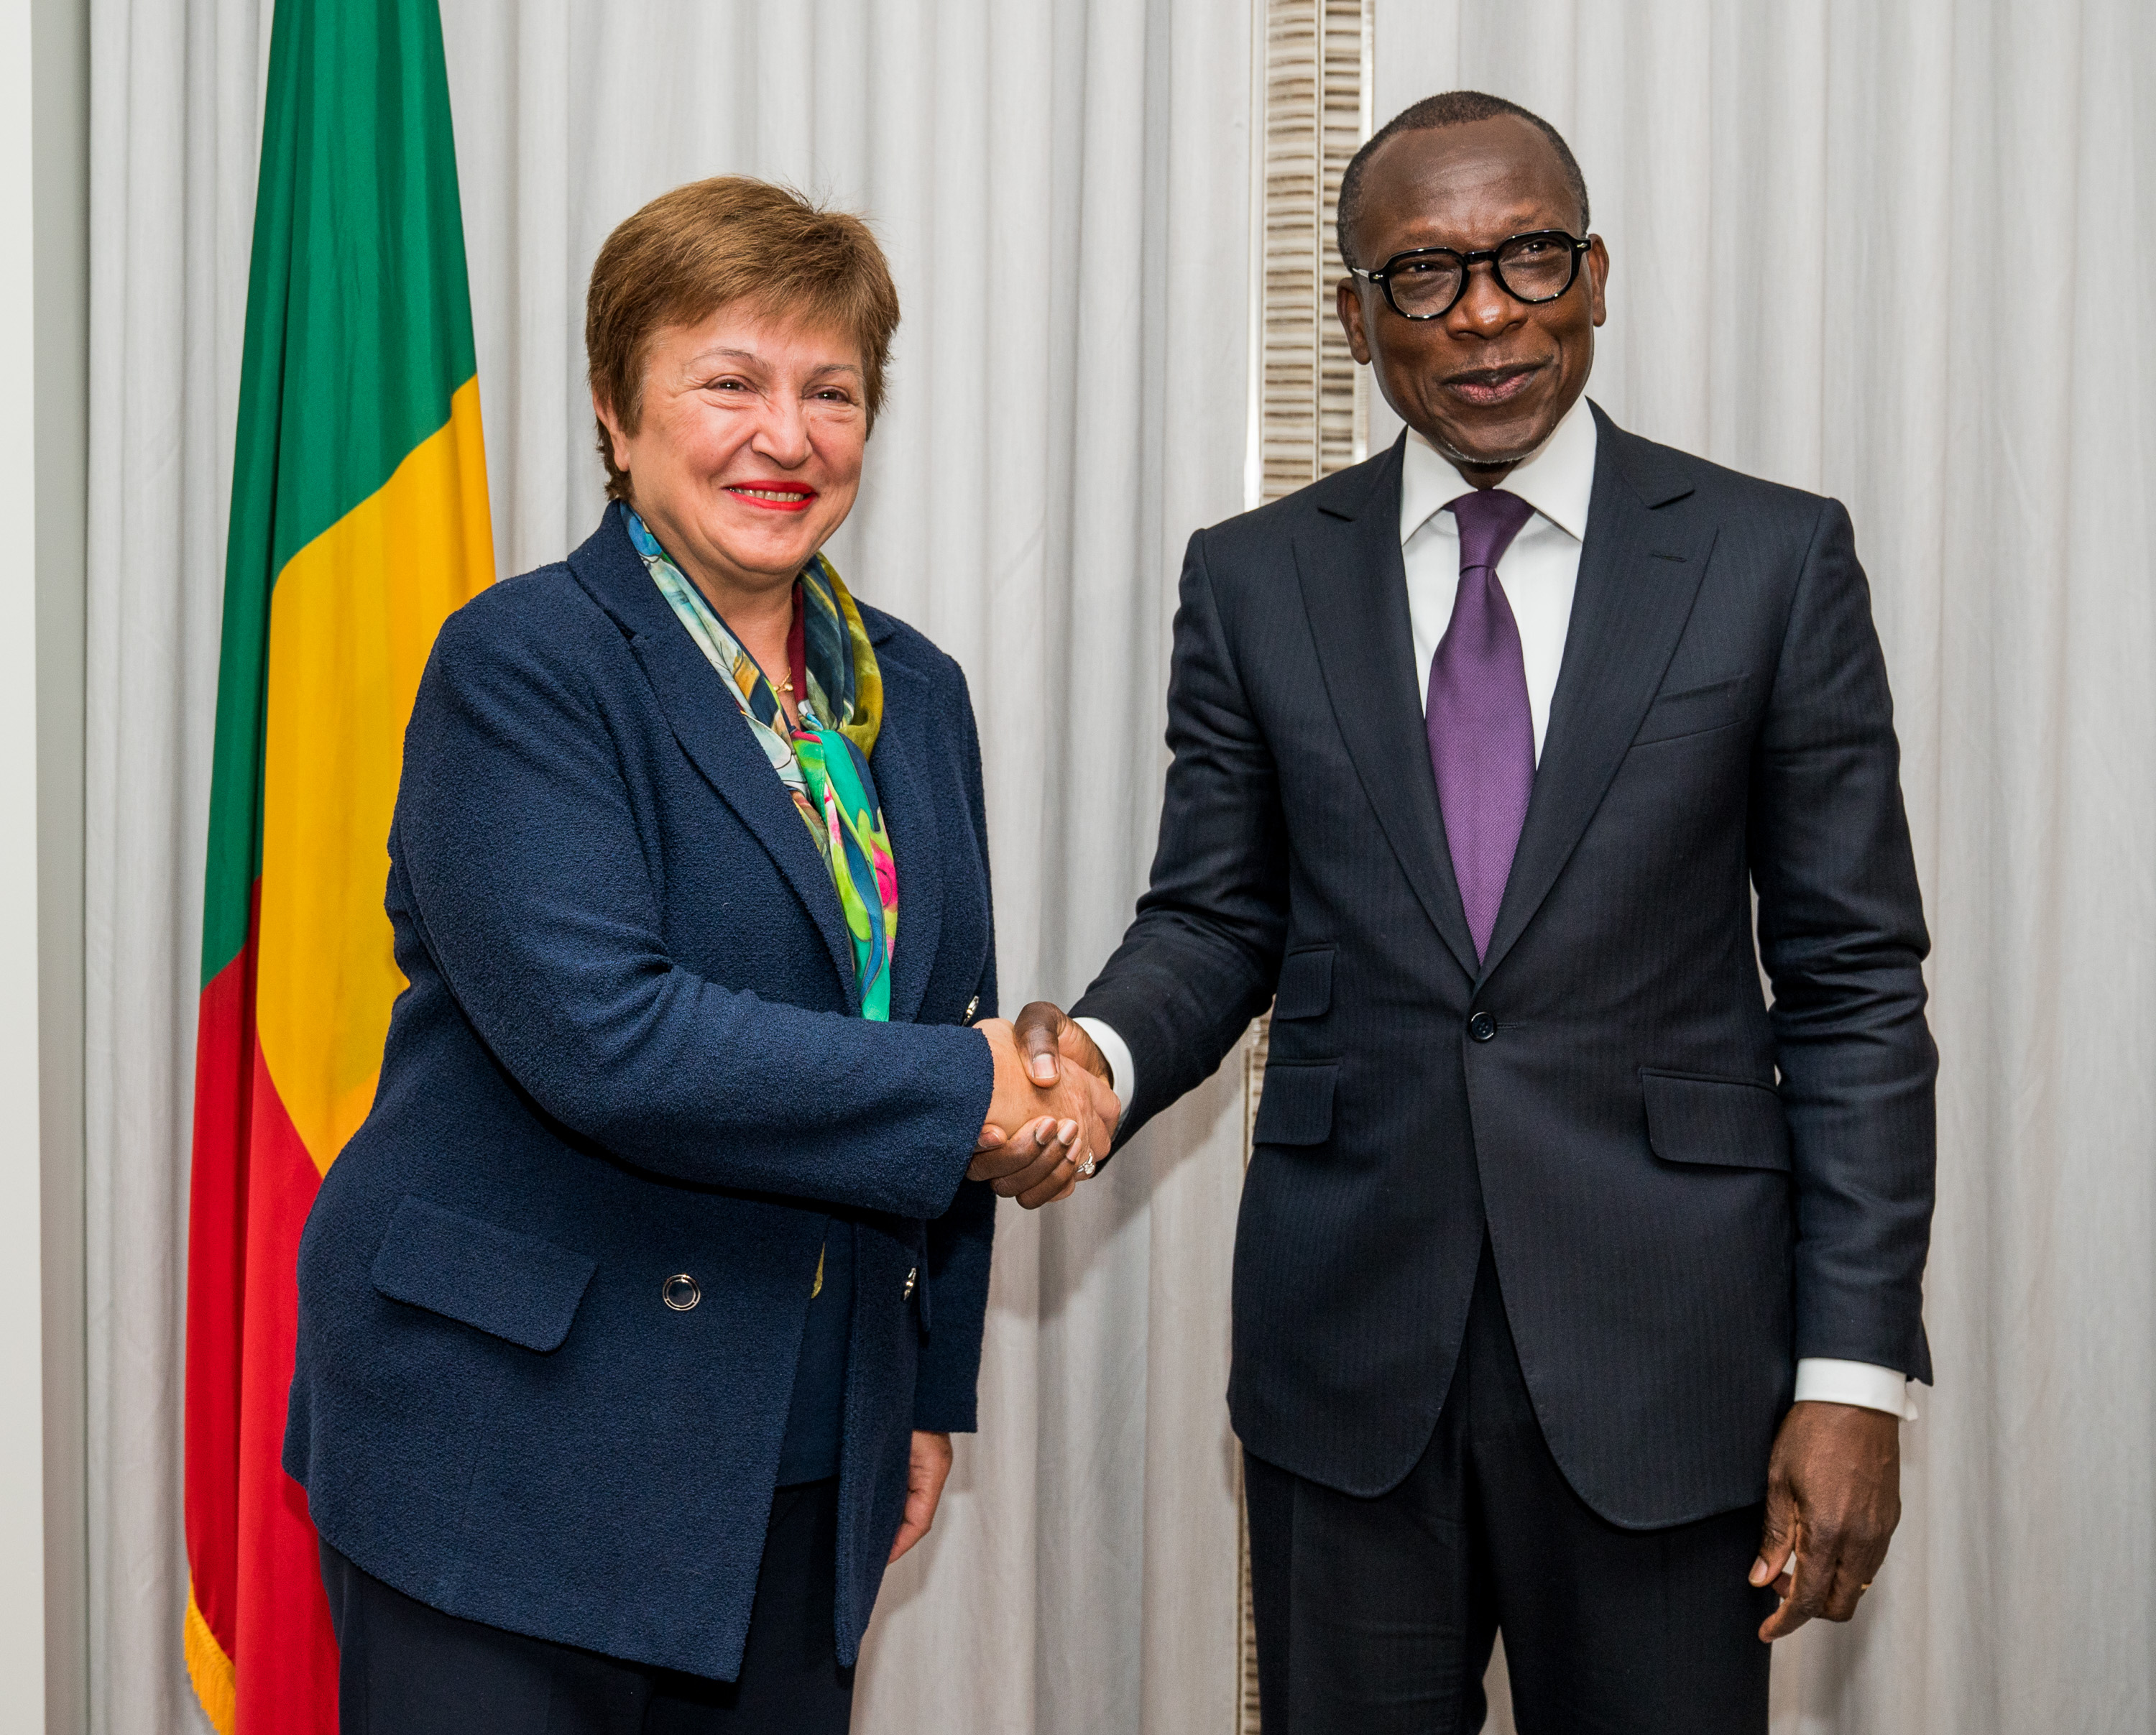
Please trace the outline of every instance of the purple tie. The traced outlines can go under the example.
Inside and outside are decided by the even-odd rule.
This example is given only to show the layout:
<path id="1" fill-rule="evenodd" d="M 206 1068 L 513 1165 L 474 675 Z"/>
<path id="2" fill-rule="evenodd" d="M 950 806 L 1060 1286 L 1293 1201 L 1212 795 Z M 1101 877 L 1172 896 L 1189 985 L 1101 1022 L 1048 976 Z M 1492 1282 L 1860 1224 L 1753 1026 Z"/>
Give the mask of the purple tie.
<path id="1" fill-rule="evenodd" d="M 1497 563 L 1533 512 L 1527 500 L 1498 490 L 1478 490 L 1450 502 L 1460 536 L 1460 579 L 1450 624 L 1433 657 L 1429 678 L 1426 724 L 1429 747 L 1455 875 L 1478 958 L 1486 953 L 1529 801 L 1535 770 L 1532 726 L 1519 631 L 1496 572 Z"/>

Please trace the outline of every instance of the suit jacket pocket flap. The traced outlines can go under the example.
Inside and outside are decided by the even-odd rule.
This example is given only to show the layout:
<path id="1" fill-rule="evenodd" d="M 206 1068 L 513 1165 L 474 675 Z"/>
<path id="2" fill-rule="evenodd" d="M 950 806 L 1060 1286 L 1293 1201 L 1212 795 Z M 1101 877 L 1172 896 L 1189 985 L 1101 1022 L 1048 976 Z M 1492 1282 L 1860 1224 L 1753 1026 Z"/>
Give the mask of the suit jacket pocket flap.
<path id="1" fill-rule="evenodd" d="M 596 1262 L 550 1243 L 449 1211 L 413 1195 L 406 1195 L 398 1205 L 372 1269 L 373 1284 L 383 1296 L 439 1313 L 536 1352 L 552 1352 L 564 1341 Z"/>
<path id="2" fill-rule="evenodd" d="M 1276 1020 L 1320 1017 L 1329 1010 L 1335 951 L 1331 947 L 1294 951 L 1286 956 L 1279 978 L 1273 1016 Z"/>
<path id="3" fill-rule="evenodd" d="M 1650 1142 L 1656 1156 L 1671 1163 L 1788 1171 L 1792 1164 L 1787 1123 L 1778 1094 L 1771 1086 L 1747 1081 L 1641 1070 Z"/>
<path id="4" fill-rule="evenodd" d="M 1276 1063 L 1267 1065 L 1253 1136 L 1255 1143 L 1290 1146 L 1312 1145 L 1324 1142 L 1331 1134 L 1337 1065 Z"/>
<path id="5" fill-rule="evenodd" d="M 1632 742 L 1635 746 L 1712 731 L 1742 720 L 1742 701 L 1749 676 L 1739 675 L 1706 685 L 1658 696 L 1649 709 Z"/>

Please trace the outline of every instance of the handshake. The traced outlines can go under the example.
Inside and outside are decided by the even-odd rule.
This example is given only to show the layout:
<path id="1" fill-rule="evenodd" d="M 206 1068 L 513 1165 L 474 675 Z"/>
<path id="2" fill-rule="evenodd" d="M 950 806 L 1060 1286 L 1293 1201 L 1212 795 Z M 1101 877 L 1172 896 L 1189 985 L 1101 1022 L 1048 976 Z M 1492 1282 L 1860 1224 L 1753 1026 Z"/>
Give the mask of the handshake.
<path id="1" fill-rule="evenodd" d="M 1030 1210 L 1068 1197 L 1109 1153 L 1122 1106 L 1107 1081 L 1108 1065 L 1086 1032 L 1050 1003 L 1034 1002 L 1024 1008 L 1014 1024 L 992 1019 L 975 1026 L 988 1041 L 994 1063 L 994 1090 L 968 1174 Z"/>

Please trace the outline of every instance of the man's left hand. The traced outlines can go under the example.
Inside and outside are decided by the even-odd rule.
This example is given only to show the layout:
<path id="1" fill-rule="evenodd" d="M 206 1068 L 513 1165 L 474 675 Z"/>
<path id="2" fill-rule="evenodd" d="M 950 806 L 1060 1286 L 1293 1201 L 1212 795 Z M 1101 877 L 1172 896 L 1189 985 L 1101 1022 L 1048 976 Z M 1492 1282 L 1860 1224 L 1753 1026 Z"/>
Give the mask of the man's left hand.
<path id="1" fill-rule="evenodd" d="M 1760 1639 L 1771 1643 L 1818 1616 L 1840 1623 L 1850 1620 L 1885 1558 L 1899 1517 L 1899 1418 L 1880 1409 L 1808 1400 L 1793 1405 L 1778 1434 L 1771 1457 L 1764 1535 L 1750 1581 L 1758 1587 L 1771 1584 L 1782 1603 L 1759 1630 Z"/>

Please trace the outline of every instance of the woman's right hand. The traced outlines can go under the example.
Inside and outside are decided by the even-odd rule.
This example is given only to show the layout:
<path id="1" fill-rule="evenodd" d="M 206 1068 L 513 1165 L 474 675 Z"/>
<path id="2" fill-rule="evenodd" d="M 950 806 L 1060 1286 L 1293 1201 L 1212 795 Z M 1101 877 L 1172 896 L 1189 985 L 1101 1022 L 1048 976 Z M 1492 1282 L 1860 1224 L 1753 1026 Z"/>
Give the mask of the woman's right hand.
<path id="1" fill-rule="evenodd" d="M 1122 1104 L 1109 1086 L 1081 1067 L 1063 1067 L 1053 1084 L 1034 1083 L 1008 1021 L 989 1019 L 975 1026 L 988 1042 L 995 1067 L 993 1092 L 968 1174 L 1029 1209 L 1067 1196 L 1094 1162 L 1108 1155 Z"/>

